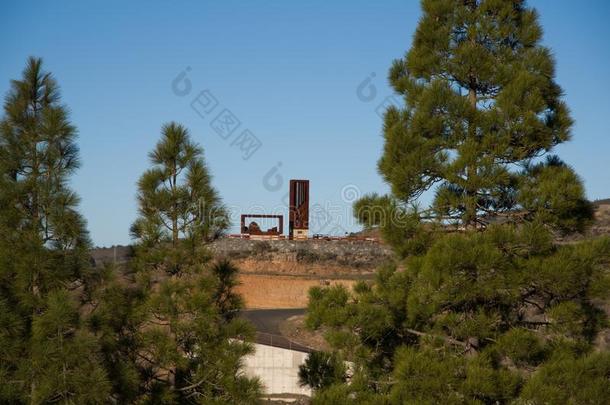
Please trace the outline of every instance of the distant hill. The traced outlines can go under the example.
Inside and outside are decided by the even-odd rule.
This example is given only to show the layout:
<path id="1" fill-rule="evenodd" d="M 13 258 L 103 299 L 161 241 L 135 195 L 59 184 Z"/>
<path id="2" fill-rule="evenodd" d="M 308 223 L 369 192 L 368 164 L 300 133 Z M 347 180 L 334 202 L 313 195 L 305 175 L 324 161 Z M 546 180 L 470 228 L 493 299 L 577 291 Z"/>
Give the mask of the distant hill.
<path id="1" fill-rule="evenodd" d="M 131 246 L 127 246 L 115 245 L 117 246 L 105 247 L 97 247 L 91 250 L 91 264 L 95 267 L 102 267 L 106 264 L 124 264 L 128 262 L 133 255 L 133 249 Z"/>

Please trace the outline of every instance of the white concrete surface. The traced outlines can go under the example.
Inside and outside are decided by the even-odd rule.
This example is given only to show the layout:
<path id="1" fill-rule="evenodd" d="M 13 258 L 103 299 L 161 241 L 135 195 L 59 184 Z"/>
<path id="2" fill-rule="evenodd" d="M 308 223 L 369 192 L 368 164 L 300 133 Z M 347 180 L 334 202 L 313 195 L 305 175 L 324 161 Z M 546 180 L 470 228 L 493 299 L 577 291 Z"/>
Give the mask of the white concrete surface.
<path id="1" fill-rule="evenodd" d="M 311 396 L 311 390 L 308 386 L 300 387 L 298 380 L 298 374 L 299 366 L 304 363 L 308 355 L 307 353 L 275 347 L 259 344 L 254 344 L 255 348 L 255 353 L 244 357 L 244 373 L 249 376 L 258 376 L 264 385 L 266 394 L 297 394 Z"/>

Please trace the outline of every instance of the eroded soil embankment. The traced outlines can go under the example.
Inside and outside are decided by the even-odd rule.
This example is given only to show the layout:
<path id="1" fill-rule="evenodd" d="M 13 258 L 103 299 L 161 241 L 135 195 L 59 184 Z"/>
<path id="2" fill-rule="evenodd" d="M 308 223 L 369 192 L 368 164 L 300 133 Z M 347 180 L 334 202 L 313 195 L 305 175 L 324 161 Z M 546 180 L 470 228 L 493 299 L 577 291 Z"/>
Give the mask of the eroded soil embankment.
<path id="1" fill-rule="evenodd" d="M 331 280 L 321 279 L 317 279 L 304 276 L 264 275 L 242 273 L 239 277 L 240 285 L 236 290 L 244 297 L 246 308 L 253 309 L 296 308 L 303 308 L 307 306 L 309 289 L 314 286 L 340 284 L 350 287 L 357 281 L 352 279 L 335 279 Z"/>
<path id="2" fill-rule="evenodd" d="M 209 246 L 215 257 L 228 257 L 240 268 L 240 285 L 237 290 L 243 295 L 247 308 L 302 308 L 307 305 L 309 289 L 314 286 L 340 284 L 350 287 L 359 280 L 372 278 L 379 265 L 391 258 L 392 252 L 382 244 L 365 241 L 328 241 L 318 240 L 296 241 L 287 240 L 271 241 L 257 241 L 245 239 L 223 238 L 214 242 Z M 108 248 L 99 248 L 92 251 L 92 264 L 100 267 L 107 263 L 115 263 L 121 267 L 126 266 L 133 253 L 131 247 L 115 246 Z"/>
<path id="3" fill-rule="evenodd" d="M 391 251 L 386 247 L 377 243 L 362 241 L 321 241 L 317 240 L 299 241 L 259 241 L 226 238 L 215 242 L 211 247 L 216 256 L 225 256 L 231 258 L 241 270 L 239 290 L 244 298 L 247 308 L 302 308 L 307 306 L 309 289 L 314 286 L 324 286 L 338 284 L 350 287 L 359 280 L 372 278 L 377 267 L 385 261 L 391 259 Z"/>

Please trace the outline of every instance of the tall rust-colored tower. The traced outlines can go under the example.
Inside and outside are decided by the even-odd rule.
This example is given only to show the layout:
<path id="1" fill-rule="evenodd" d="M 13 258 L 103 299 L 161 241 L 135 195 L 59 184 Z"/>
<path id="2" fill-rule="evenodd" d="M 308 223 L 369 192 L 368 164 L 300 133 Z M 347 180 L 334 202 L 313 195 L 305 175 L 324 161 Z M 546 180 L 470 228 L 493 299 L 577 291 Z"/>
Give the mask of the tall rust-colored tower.
<path id="1" fill-rule="evenodd" d="M 309 220 L 309 180 L 290 180 L 289 203 L 289 237 L 295 239 L 308 239 Z"/>

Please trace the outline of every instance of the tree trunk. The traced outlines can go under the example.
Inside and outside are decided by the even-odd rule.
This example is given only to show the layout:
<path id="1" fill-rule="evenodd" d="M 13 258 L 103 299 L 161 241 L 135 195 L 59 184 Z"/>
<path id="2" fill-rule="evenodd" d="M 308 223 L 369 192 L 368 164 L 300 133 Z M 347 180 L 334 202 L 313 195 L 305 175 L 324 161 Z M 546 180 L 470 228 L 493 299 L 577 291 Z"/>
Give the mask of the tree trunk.
<path id="1" fill-rule="evenodd" d="M 470 163 L 466 170 L 466 188 L 465 186 L 466 198 L 464 224 L 466 228 L 476 228 L 477 224 L 477 212 L 476 195 L 477 191 L 475 187 L 472 186 L 472 182 L 475 178 L 477 170 L 476 162 L 470 162 Z M 476 83 L 474 83 L 476 79 L 472 79 L 473 83 L 469 90 L 468 99 L 473 111 L 476 111 L 477 107 Z M 476 128 L 472 118 L 469 123 L 469 141 L 476 142 Z"/>
<path id="2" fill-rule="evenodd" d="M 172 183 L 172 192 L 174 201 L 173 205 L 172 220 L 172 242 L 175 247 L 178 241 L 179 234 L 178 233 L 178 209 L 176 200 L 177 196 L 177 166 L 175 160 L 174 163 L 172 178 L 173 182 Z"/>

